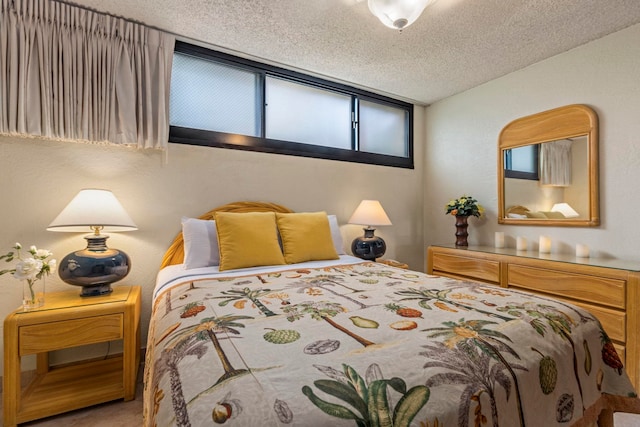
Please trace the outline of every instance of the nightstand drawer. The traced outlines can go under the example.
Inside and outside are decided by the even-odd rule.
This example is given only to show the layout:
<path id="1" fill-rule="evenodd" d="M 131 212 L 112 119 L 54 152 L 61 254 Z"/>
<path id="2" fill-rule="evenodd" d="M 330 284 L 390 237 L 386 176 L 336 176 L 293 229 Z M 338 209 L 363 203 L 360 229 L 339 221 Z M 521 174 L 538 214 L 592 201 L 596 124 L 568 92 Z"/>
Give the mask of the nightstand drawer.
<path id="1" fill-rule="evenodd" d="M 83 345 L 115 340 L 123 338 L 123 313 L 114 314 L 54 322 L 28 326 L 19 327 L 19 352 L 20 356 L 37 353 L 45 352 Z"/>

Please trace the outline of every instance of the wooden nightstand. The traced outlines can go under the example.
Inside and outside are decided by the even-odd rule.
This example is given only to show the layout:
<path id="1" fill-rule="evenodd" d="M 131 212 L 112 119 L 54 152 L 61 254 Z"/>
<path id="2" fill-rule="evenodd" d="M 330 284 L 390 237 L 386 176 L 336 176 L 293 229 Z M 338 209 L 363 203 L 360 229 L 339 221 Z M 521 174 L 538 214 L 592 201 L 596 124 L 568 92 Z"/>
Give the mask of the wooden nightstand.
<path id="1" fill-rule="evenodd" d="M 4 426 L 9 426 L 116 399 L 131 400 L 135 398 L 136 377 L 140 360 L 140 322 L 141 288 L 137 286 L 115 286 L 110 295 L 80 298 L 78 290 L 73 290 L 46 294 L 44 307 L 29 311 L 17 310 L 7 316 L 4 322 L 4 359 L 3 396 Z M 88 360 L 53 367 L 49 367 L 48 352 L 83 345 L 116 340 L 123 339 L 123 354 L 98 360 Z M 36 353 L 37 365 L 35 377 L 25 389 L 21 388 L 21 357 Z"/>
<path id="2" fill-rule="evenodd" d="M 408 264 L 403 263 L 395 260 L 389 259 L 377 259 L 376 262 L 395 267 L 404 269 L 408 269 L 409 268 Z"/>

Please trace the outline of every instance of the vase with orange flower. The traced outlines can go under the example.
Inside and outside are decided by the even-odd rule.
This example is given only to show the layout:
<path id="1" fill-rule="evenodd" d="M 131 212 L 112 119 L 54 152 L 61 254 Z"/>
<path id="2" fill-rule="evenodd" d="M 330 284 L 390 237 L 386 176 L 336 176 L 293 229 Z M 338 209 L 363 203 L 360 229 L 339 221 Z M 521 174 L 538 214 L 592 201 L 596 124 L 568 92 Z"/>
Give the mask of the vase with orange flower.
<path id="1" fill-rule="evenodd" d="M 484 212 L 484 208 L 480 205 L 476 199 L 470 196 L 464 195 L 456 199 L 451 200 L 445 207 L 446 214 L 448 214 L 456 217 L 455 227 L 456 225 L 456 239 L 455 246 L 468 246 L 468 220 L 469 216 L 481 217 Z"/>

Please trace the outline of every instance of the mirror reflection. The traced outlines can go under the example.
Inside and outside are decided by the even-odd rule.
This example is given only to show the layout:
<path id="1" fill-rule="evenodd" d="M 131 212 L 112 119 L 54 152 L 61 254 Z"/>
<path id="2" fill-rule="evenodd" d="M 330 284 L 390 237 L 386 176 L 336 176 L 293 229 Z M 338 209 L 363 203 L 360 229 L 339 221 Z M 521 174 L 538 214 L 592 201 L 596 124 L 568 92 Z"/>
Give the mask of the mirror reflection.
<path id="1" fill-rule="evenodd" d="M 569 105 L 518 119 L 510 123 L 501 131 L 499 139 L 498 190 L 498 223 L 506 224 L 572 226 L 594 226 L 599 224 L 598 191 L 598 147 L 597 114 L 585 105 Z"/>
<path id="2" fill-rule="evenodd" d="M 576 137 L 504 150 L 504 185 L 506 218 L 531 219 L 565 219 L 569 218 L 587 220 L 589 216 L 588 183 L 588 136 Z"/>

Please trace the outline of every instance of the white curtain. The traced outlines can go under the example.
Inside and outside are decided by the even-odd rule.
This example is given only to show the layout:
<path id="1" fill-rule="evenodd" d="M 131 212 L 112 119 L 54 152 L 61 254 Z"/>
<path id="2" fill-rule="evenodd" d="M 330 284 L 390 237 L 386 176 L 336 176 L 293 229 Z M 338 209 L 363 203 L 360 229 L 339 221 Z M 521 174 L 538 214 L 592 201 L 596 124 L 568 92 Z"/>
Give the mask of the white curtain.
<path id="1" fill-rule="evenodd" d="M 55 139 L 131 145 L 140 148 L 167 148 L 169 127 L 169 91 L 171 67 L 175 37 L 127 20 L 50 0 L 0 0 L 0 134 L 40 136 Z"/>
<path id="2" fill-rule="evenodd" d="M 571 168 L 571 151 L 572 141 L 567 139 L 543 143 L 541 144 L 540 159 L 540 185 L 565 186 L 569 186 L 571 182 L 572 169 Z"/>

